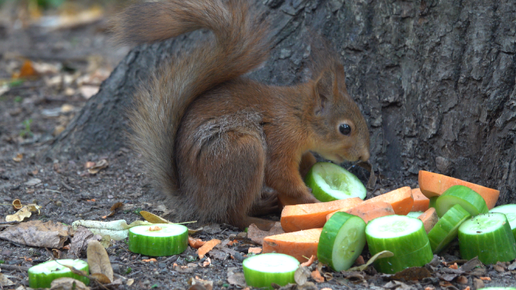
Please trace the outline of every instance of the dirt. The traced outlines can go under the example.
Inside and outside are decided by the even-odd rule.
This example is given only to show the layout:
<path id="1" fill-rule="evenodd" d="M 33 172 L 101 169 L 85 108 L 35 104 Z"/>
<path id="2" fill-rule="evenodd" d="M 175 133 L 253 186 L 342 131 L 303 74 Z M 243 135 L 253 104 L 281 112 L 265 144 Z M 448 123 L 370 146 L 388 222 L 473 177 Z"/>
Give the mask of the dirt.
<path id="1" fill-rule="evenodd" d="M 28 59 L 35 63 L 49 64 L 60 69 L 24 81 L 0 95 L 0 232 L 14 225 L 5 222 L 5 216 L 15 213 L 11 202 L 18 198 L 22 204 L 36 204 L 42 207 L 40 214 L 34 213 L 28 220 L 54 221 L 70 225 L 78 219 L 108 221 L 123 219 L 129 223 L 143 219 L 139 213 L 142 209 L 160 215 L 166 214 L 167 210 L 162 204 L 162 198 L 148 193 L 148 183 L 134 154 L 126 148 L 103 154 L 87 154 L 71 160 L 48 160 L 44 156 L 56 133 L 71 120 L 87 100 L 81 92 L 87 85 L 74 82 L 50 82 L 55 76 L 68 77 L 92 76 L 101 72 L 110 71 L 129 49 L 113 46 L 109 41 L 104 18 L 85 25 L 67 29 L 49 30 L 32 26 L 25 29 L 16 29 L 4 24 L 0 38 L 0 80 L 11 82 L 13 73 L 19 72 L 24 61 Z M 203 240 L 220 239 L 223 243 L 200 261 L 194 248 L 189 247 L 183 254 L 167 257 L 151 258 L 129 252 L 126 240 L 112 241 L 107 250 L 118 284 L 109 287 L 121 289 L 188 289 L 192 279 L 198 278 L 212 283 L 214 289 L 233 289 L 243 287 L 242 260 L 246 257 L 249 247 L 256 247 L 255 243 L 246 238 L 244 233 L 230 225 L 205 225 L 192 236 Z M 326 282 L 321 283 L 308 276 L 308 283 L 302 286 L 287 286 L 288 289 L 321 289 L 325 287 L 336 289 L 464 289 L 477 289 L 484 285 L 516 286 L 514 263 L 500 263 L 493 267 L 460 260 L 456 243 L 425 268 L 434 273 L 428 277 L 420 276 L 413 280 L 407 280 L 415 271 L 393 281 L 387 275 L 378 274 L 371 266 L 363 272 L 335 273 L 323 267 L 321 271 L 326 274 Z M 74 254 L 65 248 L 55 249 L 37 247 L 0 239 L 0 273 L 13 283 L 0 283 L 1 289 L 24 289 L 28 287 L 27 268 L 53 258 L 75 258 Z M 106 160 L 109 166 L 92 175 L 86 167 L 87 163 Z M 120 202 L 124 206 L 110 216 L 112 206 Z M 463 267 L 456 270 L 448 268 L 455 263 Z M 78 257 L 85 260 L 86 254 L 82 250 Z M 476 264 L 475 271 L 466 268 Z M 311 272 L 317 268 L 315 264 L 310 267 Z M 93 283 L 92 288 L 102 289 Z M 69 238 L 63 245 L 70 245 Z"/>

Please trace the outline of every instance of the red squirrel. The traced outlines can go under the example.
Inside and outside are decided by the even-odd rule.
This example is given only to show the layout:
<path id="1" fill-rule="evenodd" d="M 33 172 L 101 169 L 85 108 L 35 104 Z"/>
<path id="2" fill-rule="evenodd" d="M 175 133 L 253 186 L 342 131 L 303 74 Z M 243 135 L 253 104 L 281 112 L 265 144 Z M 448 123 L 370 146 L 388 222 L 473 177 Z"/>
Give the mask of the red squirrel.
<path id="1" fill-rule="evenodd" d="M 256 68 L 266 60 L 271 49 L 270 32 L 267 25 L 250 14 L 249 1 L 233 0 L 170 0 L 165 2 L 153 2 L 137 4 L 128 8 L 117 17 L 115 28 L 118 37 L 122 42 L 145 43 L 160 41 L 203 28 L 212 31 L 214 39 L 182 54 L 155 72 L 134 93 L 134 107 L 130 110 L 131 143 L 141 156 L 145 169 L 154 189 L 167 195 L 171 201 L 170 205 L 180 220 L 189 221 L 228 223 L 244 229 L 252 223 L 264 228 L 269 227 L 273 222 L 254 216 L 268 212 L 275 208 L 278 200 L 284 205 L 317 202 L 303 181 L 301 171 L 305 172 L 316 161 L 311 151 L 337 163 L 348 161 L 367 161 L 369 157 L 369 131 L 363 115 L 346 90 L 344 67 L 328 54 L 320 55 L 313 60 L 319 68 L 314 79 L 294 86 L 269 86 L 241 76 Z"/>

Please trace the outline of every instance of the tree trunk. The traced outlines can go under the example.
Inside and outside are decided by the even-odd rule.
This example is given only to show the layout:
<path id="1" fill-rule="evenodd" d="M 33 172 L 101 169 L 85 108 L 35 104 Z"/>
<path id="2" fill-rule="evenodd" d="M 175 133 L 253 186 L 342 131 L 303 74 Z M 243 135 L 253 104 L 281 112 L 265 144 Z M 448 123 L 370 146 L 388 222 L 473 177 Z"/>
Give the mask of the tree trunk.
<path id="1" fill-rule="evenodd" d="M 509 0 L 433 1 L 407 1 L 385 0 L 372 1 L 312 0 L 267 0 L 257 1 L 255 7 L 264 13 L 274 29 L 276 42 L 270 58 L 262 68 L 252 73 L 252 77 L 269 84 L 288 85 L 305 80 L 311 31 L 325 35 L 340 55 L 346 70 L 348 90 L 359 104 L 370 126 L 372 162 L 379 173 L 393 179 L 415 179 L 420 169 L 438 172 L 502 190 L 500 203 L 516 203 L 516 148 L 515 144 L 516 124 L 516 2 Z M 132 91 L 149 73 L 173 55 L 188 52 L 188 48 L 209 36 L 206 32 L 199 31 L 163 43 L 139 46 L 132 50 L 104 83 L 99 93 L 88 102 L 81 112 L 56 140 L 48 156 L 71 155 L 91 151 L 110 151 L 125 145 L 124 132 L 127 127 L 124 112 L 130 104 Z"/>

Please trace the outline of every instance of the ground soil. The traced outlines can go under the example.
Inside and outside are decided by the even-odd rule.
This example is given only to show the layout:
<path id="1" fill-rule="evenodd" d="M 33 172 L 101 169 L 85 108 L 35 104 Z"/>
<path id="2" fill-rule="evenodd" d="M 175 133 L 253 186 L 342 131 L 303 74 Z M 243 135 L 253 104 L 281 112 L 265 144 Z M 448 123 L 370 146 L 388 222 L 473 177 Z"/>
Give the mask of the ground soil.
<path id="1" fill-rule="evenodd" d="M 42 206 L 40 215 L 34 214 L 29 220 L 53 221 L 69 224 L 81 219 L 106 221 L 124 219 L 129 223 L 142 219 L 138 211 L 145 210 L 162 216 L 167 210 L 162 204 L 162 199 L 148 192 L 148 183 L 134 154 L 126 148 L 101 155 L 89 154 L 70 160 L 49 160 L 43 157 L 54 137 L 55 130 L 67 123 L 87 100 L 80 94 L 79 85 L 72 84 L 61 86 L 49 85 L 48 80 L 56 73 L 24 81 L 0 96 L 0 222 L 4 221 L 6 216 L 15 212 L 11 204 L 17 198 L 24 204 L 34 203 Z M 192 236 L 205 240 L 220 239 L 224 244 L 200 261 L 194 249 L 190 247 L 182 254 L 148 261 L 149 257 L 129 253 L 126 241 L 114 241 L 107 249 L 116 277 L 121 281 L 120 285 L 111 287 L 122 289 L 188 289 L 192 278 L 198 278 L 212 282 L 215 289 L 232 289 L 241 287 L 242 261 L 247 254 L 248 248 L 257 245 L 245 238 L 245 234 L 228 225 L 208 225 Z M 110 69 L 127 53 L 127 48 L 113 47 L 107 40 L 106 23 L 101 20 L 71 29 L 62 29 L 50 31 L 36 27 L 15 30 L 7 25 L 0 30 L 0 80 L 10 80 L 14 72 L 18 71 L 25 58 L 38 62 L 50 63 L 63 66 L 57 75 L 66 71 L 80 75 L 88 73 L 92 55 L 101 60 L 101 67 Z M 452 245 L 443 255 L 436 257 L 434 263 L 426 267 L 434 272 L 429 277 L 408 281 L 403 278 L 391 281 L 388 276 L 379 274 L 371 267 L 365 271 L 349 273 L 335 273 L 323 267 L 323 272 L 327 273 L 327 282 L 320 283 L 308 277 L 309 284 L 296 287 L 307 289 L 320 289 L 327 287 L 334 289 L 433 289 L 475 289 L 485 285 L 516 286 L 514 264 L 502 263 L 496 266 L 481 266 L 477 272 L 454 270 L 447 266 L 456 262 L 461 266 L 467 261 L 460 260 L 456 245 Z M 18 287 L 28 287 L 27 268 L 58 256 L 62 258 L 74 256 L 67 249 L 55 251 L 0 239 L 0 273 L 14 283 L 1 285 L 0 289 L 24 289 Z M 95 162 L 106 159 L 110 165 L 95 174 L 90 174 L 85 167 L 87 162 Z M 110 213 L 110 208 L 119 201 L 125 206 L 110 217 L 102 218 Z M 0 232 L 12 225 L 0 223 Z M 29 129 L 23 122 L 27 120 L 33 120 Z M 63 110 L 63 104 L 72 106 L 72 110 Z M 234 240 L 239 241 L 232 246 L 227 243 Z M 86 259 L 85 253 L 80 253 L 79 258 Z M 91 285 L 96 289 L 102 289 L 97 285 Z"/>

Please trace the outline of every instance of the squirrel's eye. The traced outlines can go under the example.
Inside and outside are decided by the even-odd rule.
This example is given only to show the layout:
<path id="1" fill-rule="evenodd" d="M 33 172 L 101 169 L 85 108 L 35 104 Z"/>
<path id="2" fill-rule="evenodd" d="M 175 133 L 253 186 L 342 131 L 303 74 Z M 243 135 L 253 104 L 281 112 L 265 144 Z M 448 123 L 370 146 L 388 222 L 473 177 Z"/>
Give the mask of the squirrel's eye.
<path id="1" fill-rule="evenodd" d="M 351 134 L 351 130 L 352 130 L 350 125 L 346 124 L 340 124 L 339 127 L 339 132 L 344 135 L 346 135 L 346 136 Z"/>

